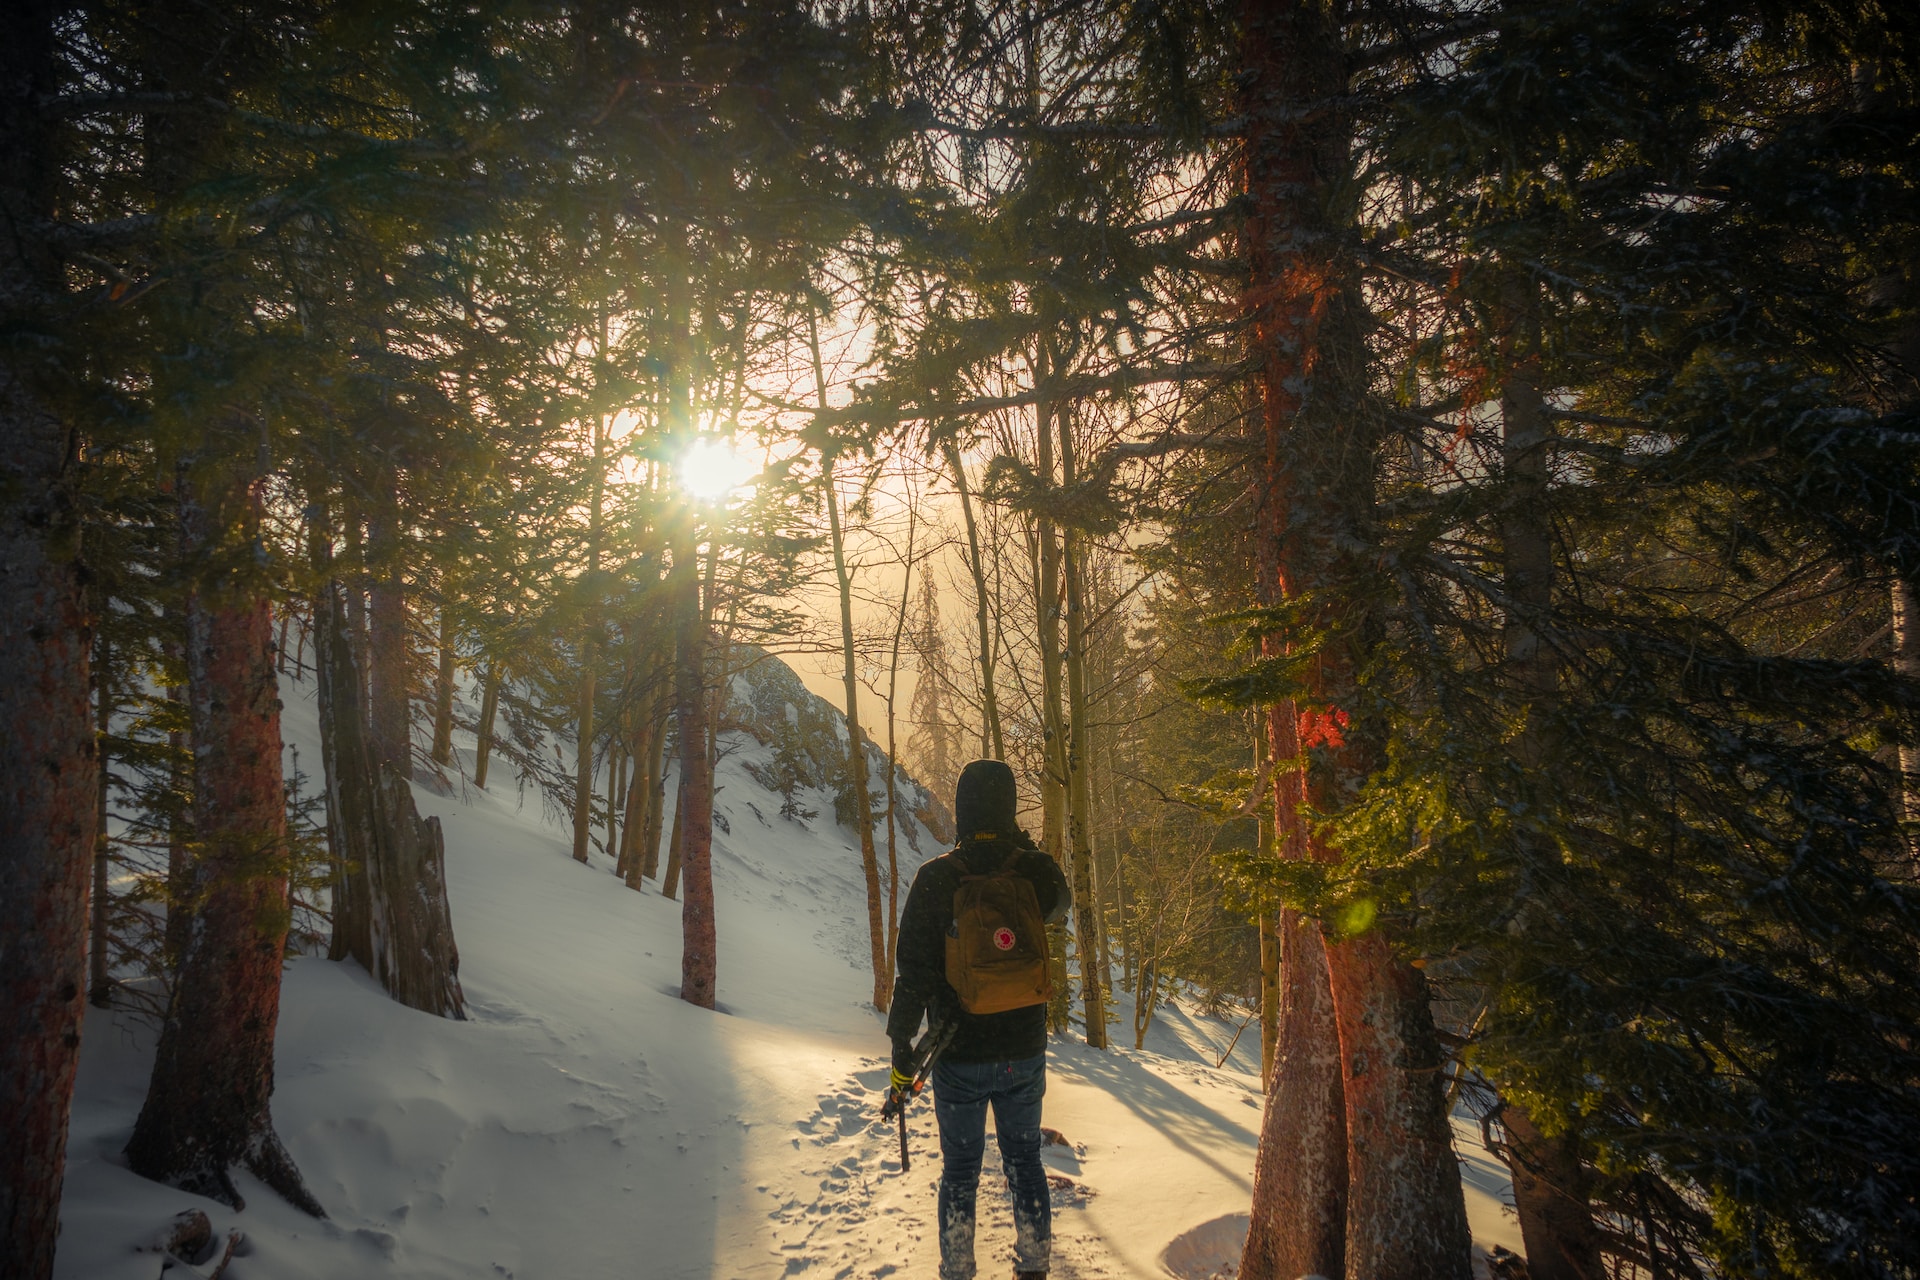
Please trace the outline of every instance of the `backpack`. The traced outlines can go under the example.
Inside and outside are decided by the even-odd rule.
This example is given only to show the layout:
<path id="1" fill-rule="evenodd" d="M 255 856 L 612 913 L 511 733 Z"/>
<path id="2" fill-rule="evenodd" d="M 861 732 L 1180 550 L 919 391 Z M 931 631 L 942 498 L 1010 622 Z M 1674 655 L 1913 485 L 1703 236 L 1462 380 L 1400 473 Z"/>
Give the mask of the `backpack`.
<path id="1" fill-rule="evenodd" d="M 1018 849 L 1008 851 L 996 870 L 986 875 L 963 875 L 954 895 L 953 922 L 946 936 L 945 976 L 968 1014 L 990 1014 L 1047 1003 L 1053 994 L 1044 922 L 1032 882 L 1013 869 Z"/>

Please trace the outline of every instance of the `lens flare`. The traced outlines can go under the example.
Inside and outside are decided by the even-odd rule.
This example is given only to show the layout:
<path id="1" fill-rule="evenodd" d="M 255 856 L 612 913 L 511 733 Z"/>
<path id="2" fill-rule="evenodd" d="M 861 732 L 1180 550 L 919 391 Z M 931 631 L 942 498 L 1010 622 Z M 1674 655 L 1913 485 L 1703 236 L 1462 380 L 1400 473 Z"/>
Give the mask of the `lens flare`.
<path id="1" fill-rule="evenodd" d="M 746 484 L 756 471 L 754 464 L 737 453 L 729 442 L 708 436 L 697 441 L 680 456 L 677 474 L 679 486 L 700 501 L 720 501 Z"/>

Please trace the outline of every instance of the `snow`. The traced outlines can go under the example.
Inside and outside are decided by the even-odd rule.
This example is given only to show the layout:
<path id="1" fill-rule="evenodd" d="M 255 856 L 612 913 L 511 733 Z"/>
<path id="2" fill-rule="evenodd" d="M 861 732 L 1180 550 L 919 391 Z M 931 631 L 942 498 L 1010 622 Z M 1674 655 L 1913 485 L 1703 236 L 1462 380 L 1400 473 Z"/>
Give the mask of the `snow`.
<path id="1" fill-rule="evenodd" d="M 234 1280 L 341 1280 L 348 1277 L 721 1278 L 930 1276 L 935 1273 L 934 1190 L 940 1164 L 930 1103 L 911 1108 L 912 1171 L 900 1170 L 897 1132 L 876 1119 L 887 1068 L 882 1020 L 867 1003 L 865 917 L 856 844 L 826 816 L 801 827 L 745 771 L 769 752 L 744 735 L 730 735 L 716 802 L 732 829 L 714 838 L 721 1012 L 707 1012 L 679 1001 L 679 903 L 624 888 L 605 859 L 573 863 L 569 836 L 503 778 L 492 793 L 416 797 L 445 827 L 450 896 L 471 1020 L 448 1022 L 392 1003 L 357 966 L 298 956 L 287 967 L 277 1045 L 276 1127 L 330 1218 L 310 1220 L 245 1174 L 243 1213 L 131 1175 L 121 1155 L 144 1094 L 155 1033 L 129 1016 L 91 1013 L 74 1107 L 57 1274 L 64 1280 L 151 1280 L 162 1270 L 152 1240 L 175 1213 L 194 1206 L 247 1239 L 226 1274 Z M 1229 1276 L 1244 1229 L 1261 1108 L 1256 1027 L 1216 1066 L 1236 1027 L 1174 1002 L 1161 1006 L 1142 1052 L 1053 1040 L 1045 1119 L 1069 1144 L 1044 1148 L 1055 1174 L 1055 1277 Z M 1461 1128 L 1470 1213 L 1479 1245 L 1519 1248 L 1502 1171 Z M 1010 1274 L 1012 1231 L 1004 1181 L 989 1148 L 977 1251 L 982 1277 Z M 310 688 L 287 684 L 284 733 L 309 762 L 320 758 Z M 1114 1035 L 1130 1043 L 1131 1007 L 1122 996 Z M 921 858 L 902 838 L 903 883 Z M 831 816 L 831 797 L 817 792 L 806 805 Z"/>

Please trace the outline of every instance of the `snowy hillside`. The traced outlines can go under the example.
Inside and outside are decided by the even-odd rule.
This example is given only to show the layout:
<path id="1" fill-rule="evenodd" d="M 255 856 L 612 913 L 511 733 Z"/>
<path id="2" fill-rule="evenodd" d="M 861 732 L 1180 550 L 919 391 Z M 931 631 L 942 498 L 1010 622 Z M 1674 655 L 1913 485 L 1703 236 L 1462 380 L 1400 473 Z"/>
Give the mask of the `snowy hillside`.
<path id="1" fill-rule="evenodd" d="M 811 823 L 778 817 L 782 798 L 767 788 L 776 748 L 736 729 L 726 736 L 717 806 L 729 828 L 714 834 L 720 1013 L 679 1002 L 679 903 L 624 888 L 605 859 L 574 864 L 566 832 L 543 821 L 537 799 L 518 805 L 511 785 L 445 798 L 417 788 L 420 807 L 444 822 L 451 900 L 472 1020 L 447 1022 L 392 1003 L 358 967 L 305 956 L 288 965 L 278 1043 L 277 1127 L 331 1220 L 308 1219 L 243 1174 L 244 1213 L 133 1177 L 120 1157 L 143 1096 L 154 1035 L 137 1021 L 96 1012 L 88 1026 L 74 1115 L 57 1275 L 67 1280 L 154 1280 L 162 1261 L 145 1247 L 172 1215 L 193 1205 L 248 1239 L 226 1274 L 236 1280 L 511 1277 L 522 1280 L 932 1276 L 934 1187 L 939 1165 L 930 1104 L 913 1108 L 911 1172 L 900 1169 L 896 1134 L 876 1123 L 885 1066 L 881 1020 L 869 1006 L 858 856 L 823 790 L 801 792 Z M 1071 1145 L 1046 1148 L 1057 1186 L 1056 1277 L 1206 1277 L 1237 1252 L 1235 1224 L 1248 1205 L 1260 1106 L 1257 1032 L 1242 1036 L 1222 1070 L 1213 1066 L 1235 1030 L 1169 1006 L 1144 1053 L 1054 1043 L 1045 1118 Z M 1518 1247 L 1517 1232 L 1500 1215 L 1498 1170 L 1465 1141 L 1473 1222 L 1481 1241 Z M 1003 1184 L 992 1160 L 982 1189 L 981 1276 L 1006 1274 L 1012 1233 Z M 309 762 L 319 758 L 310 689 L 287 685 L 285 734 Z M 939 845 L 925 833 L 901 845 L 903 878 Z"/>

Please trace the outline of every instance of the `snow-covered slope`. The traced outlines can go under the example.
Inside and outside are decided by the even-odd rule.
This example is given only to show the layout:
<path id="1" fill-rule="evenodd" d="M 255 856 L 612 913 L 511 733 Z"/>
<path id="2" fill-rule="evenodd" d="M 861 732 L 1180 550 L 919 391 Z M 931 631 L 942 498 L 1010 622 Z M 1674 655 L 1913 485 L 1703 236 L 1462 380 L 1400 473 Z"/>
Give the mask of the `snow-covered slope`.
<path id="1" fill-rule="evenodd" d="M 135 1020 L 95 1013 L 87 1028 L 73 1124 L 57 1274 L 65 1280 L 154 1280 L 162 1260 L 141 1251 L 176 1212 L 194 1206 L 248 1238 L 227 1273 L 234 1280 L 503 1277 L 525 1280 L 932 1276 L 937 1149 L 929 1104 L 913 1108 L 911 1172 L 901 1171 L 896 1133 L 876 1123 L 886 1071 L 881 1020 L 870 1007 L 859 859 L 823 792 L 805 798 L 822 815 L 805 826 L 777 816 L 780 801 L 761 786 L 774 749 L 740 732 L 729 735 L 717 803 L 731 830 L 715 834 L 720 1013 L 679 1002 L 679 903 L 624 888 L 601 857 L 584 867 L 570 860 L 568 836 L 512 795 L 417 796 L 445 825 L 451 902 L 472 1020 L 449 1023 L 393 1004 L 358 967 L 302 956 L 288 965 L 278 1042 L 277 1128 L 331 1218 L 310 1220 L 243 1175 L 248 1207 L 241 1213 L 132 1176 L 120 1156 L 144 1093 L 154 1034 Z M 1244 1035 L 1221 1069 L 1213 1067 L 1235 1029 L 1169 1006 L 1140 1053 L 1054 1044 L 1046 1118 L 1072 1145 L 1046 1149 L 1056 1172 L 1056 1277 L 1205 1277 L 1232 1255 L 1236 1219 L 1247 1207 L 1260 1109 L 1256 1040 Z M 997 1168 L 982 1186 L 981 1275 L 1009 1272 L 1011 1225 Z M 1487 1184 L 1498 1172 L 1483 1159 L 1468 1172 L 1479 1238 L 1518 1246 Z M 286 737 L 318 759 L 310 690 L 287 685 Z M 902 840 L 903 880 L 937 845 L 922 833 L 919 852 Z"/>

